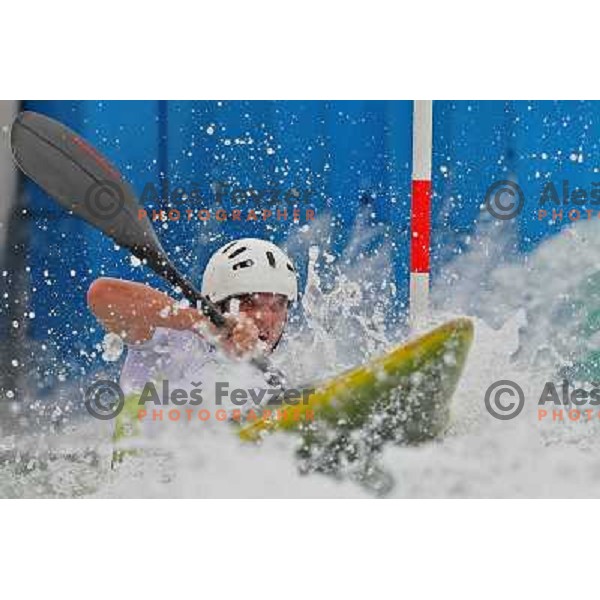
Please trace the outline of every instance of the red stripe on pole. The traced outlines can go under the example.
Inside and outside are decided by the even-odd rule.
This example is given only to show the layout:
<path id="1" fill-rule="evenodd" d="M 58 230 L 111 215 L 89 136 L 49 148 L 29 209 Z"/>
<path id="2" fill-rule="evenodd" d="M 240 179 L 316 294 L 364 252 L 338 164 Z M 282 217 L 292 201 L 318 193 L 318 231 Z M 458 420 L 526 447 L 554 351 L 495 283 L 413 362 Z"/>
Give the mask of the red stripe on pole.
<path id="1" fill-rule="evenodd" d="M 427 180 L 412 180 L 412 187 L 411 218 L 411 272 L 418 273 L 428 273 L 430 266 L 430 205 L 431 181 Z"/>

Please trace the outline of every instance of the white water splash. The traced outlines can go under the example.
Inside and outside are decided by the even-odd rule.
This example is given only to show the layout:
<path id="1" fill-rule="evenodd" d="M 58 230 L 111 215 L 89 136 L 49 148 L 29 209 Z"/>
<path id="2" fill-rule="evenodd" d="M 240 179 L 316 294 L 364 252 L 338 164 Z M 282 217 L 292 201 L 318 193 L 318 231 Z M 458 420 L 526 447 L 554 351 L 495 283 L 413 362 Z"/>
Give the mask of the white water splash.
<path id="1" fill-rule="evenodd" d="M 102 343 L 103 352 L 102 359 L 108 362 L 115 362 L 120 358 L 124 349 L 123 339 L 118 335 L 114 333 L 107 333 L 104 337 Z"/>

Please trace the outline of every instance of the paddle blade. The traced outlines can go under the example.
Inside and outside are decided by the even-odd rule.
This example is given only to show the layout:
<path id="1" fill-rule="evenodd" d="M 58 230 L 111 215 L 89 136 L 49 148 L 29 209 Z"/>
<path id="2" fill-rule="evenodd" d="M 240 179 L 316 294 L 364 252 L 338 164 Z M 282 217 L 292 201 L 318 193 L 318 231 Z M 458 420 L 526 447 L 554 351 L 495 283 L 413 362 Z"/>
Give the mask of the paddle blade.
<path id="1" fill-rule="evenodd" d="M 150 221 L 142 209 L 130 185 L 122 179 L 120 172 L 86 141 L 64 125 L 50 118 L 35 112 L 25 111 L 18 115 L 11 128 L 11 147 L 14 159 L 20 169 L 63 207 L 77 215 L 109 236 L 119 245 L 125 247 L 173 285 L 179 287 L 182 293 L 194 305 L 199 304 L 202 311 L 219 328 L 227 323 L 218 308 L 198 291 L 176 268 L 170 261 L 158 239 Z M 264 372 L 268 371 L 268 362 L 256 359 L 256 366 Z"/>
<path id="2" fill-rule="evenodd" d="M 13 123 L 11 131 L 11 147 L 14 158 L 19 168 L 62 206 L 102 231 L 120 245 L 127 248 L 141 259 L 147 259 L 151 266 L 158 266 L 165 262 L 165 253 L 148 218 L 139 216 L 141 207 L 131 186 L 123 180 L 119 171 L 85 140 L 64 125 L 46 116 L 30 111 L 26 111 L 19 114 Z"/>

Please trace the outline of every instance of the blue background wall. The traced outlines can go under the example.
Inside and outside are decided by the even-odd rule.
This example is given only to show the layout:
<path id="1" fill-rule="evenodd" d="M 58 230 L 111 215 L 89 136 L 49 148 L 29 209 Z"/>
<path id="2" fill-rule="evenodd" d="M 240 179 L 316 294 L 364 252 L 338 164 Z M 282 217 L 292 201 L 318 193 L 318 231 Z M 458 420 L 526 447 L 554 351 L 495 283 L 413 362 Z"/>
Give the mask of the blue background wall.
<path id="1" fill-rule="evenodd" d="M 386 222 L 394 238 L 394 262 L 400 295 L 406 297 L 408 245 L 412 103 L 406 101 L 348 102 L 137 101 L 133 102 L 27 101 L 24 107 L 54 117 L 81 133 L 113 161 L 141 195 L 145 183 L 168 179 L 172 187 L 197 182 L 209 189 L 210 182 L 227 181 L 262 189 L 279 182 L 281 188 L 309 189 L 318 214 L 329 210 L 339 224 L 333 242 L 336 252 L 342 252 L 358 210 L 366 206 L 373 222 Z M 461 102 L 439 101 L 434 104 L 433 217 L 433 264 L 437 271 L 473 229 L 489 184 L 514 173 L 528 199 L 539 196 L 543 181 L 569 179 L 588 189 L 598 176 L 600 104 L 593 102 Z M 31 182 L 26 183 L 26 201 L 32 215 L 29 255 L 35 315 L 29 334 L 36 339 L 52 338 L 66 355 L 76 358 L 103 337 L 85 305 L 85 293 L 91 282 L 100 275 L 128 277 L 166 289 L 156 277 L 130 265 L 129 256 L 84 223 L 63 213 Z M 164 246 L 185 271 L 198 280 L 211 252 L 231 237 L 242 235 L 266 235 L 281 242 L 297 224 L 283 222 L 228 224 L 220 236 L 214 222 L 206 226 L 193 221 L 177 223 L 159 231 Z M 536 221 L 533 199 L 518 218 L 518 252 L 526 252 L 561 228 Z"/>

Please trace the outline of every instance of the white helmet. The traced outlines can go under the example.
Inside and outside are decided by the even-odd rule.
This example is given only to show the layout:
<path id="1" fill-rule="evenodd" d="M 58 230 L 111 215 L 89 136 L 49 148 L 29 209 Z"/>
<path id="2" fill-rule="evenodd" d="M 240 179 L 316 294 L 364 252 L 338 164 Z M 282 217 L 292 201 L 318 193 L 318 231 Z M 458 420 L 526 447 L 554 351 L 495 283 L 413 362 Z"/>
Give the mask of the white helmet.
<path id="1" fill-rule="evenodd" d="M 225 245 L 215 252 L 210 259 L 203 275 L 202 293 L 214 302 L 219 302 L 233 296 L 263 292 L 285 295 L 292 303 L 297 297 L 297 276 L 292 262 L 280 248 L 271 242 L 255 238 L 244 238 Z"/>

